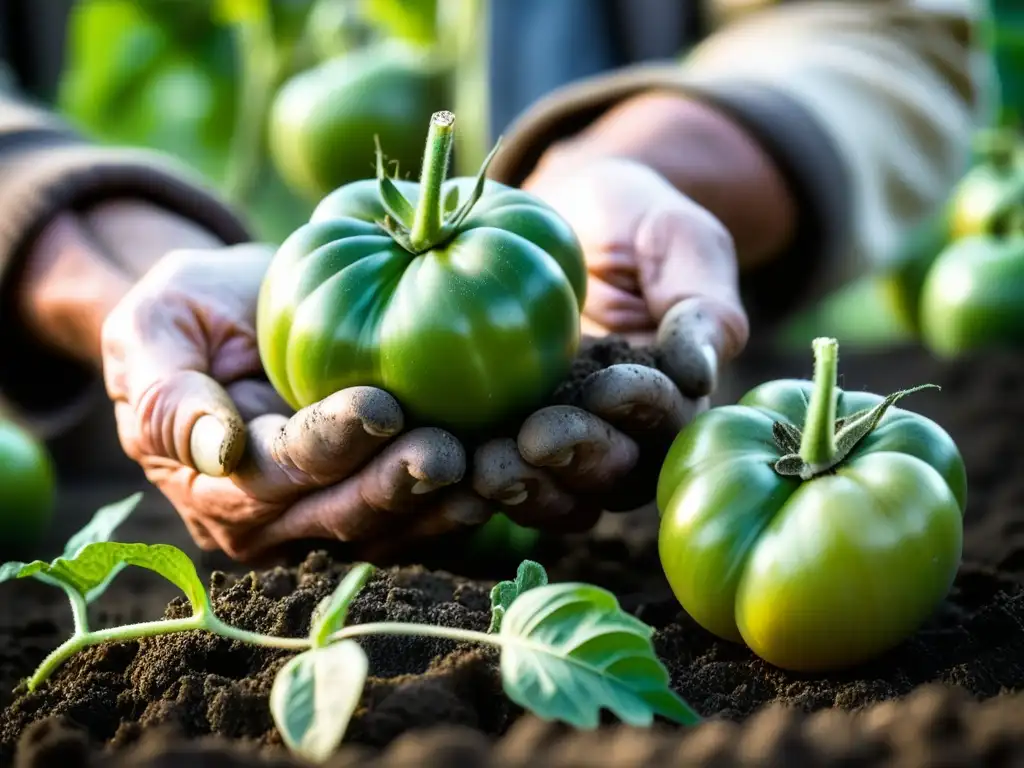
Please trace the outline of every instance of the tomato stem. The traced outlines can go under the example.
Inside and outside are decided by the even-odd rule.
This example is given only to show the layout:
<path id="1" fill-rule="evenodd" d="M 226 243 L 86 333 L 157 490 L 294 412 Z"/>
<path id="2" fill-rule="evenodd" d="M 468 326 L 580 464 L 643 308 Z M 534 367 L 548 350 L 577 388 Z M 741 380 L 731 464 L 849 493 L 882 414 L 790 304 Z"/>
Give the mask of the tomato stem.
<path id="1" fill-rule="evenodd" d="M 447 176 L 454 136 L 454 113 L 447 111 L 433 113 L 428 133 L 420 180 L 420 194 L 409 236 L 410 243 L 416 251 L 427 250 L 441 233 L 443 222 L 442 199 L 442 186 Z"/>
<path id="2" fill-rule="evenodd" d="M 837 395 L 838 341 L 832 338 L 816 338 L 812 343 L 814 358 L 813 390 L 807 408 L 805 423 L 802 433 L 799 455 L 811 471 L 830 466 L 836 453 L 835 434 Z"/>

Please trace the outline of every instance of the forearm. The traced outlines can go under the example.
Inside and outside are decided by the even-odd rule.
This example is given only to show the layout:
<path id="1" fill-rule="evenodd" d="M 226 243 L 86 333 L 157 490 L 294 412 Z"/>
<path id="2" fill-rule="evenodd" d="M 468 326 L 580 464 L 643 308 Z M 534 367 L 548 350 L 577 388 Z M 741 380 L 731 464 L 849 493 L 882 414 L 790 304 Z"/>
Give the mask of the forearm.
<path id="1" fill-rule="evenodd" d="M 217 198 L 205 182 L 169 157 L 148 150 L 95 146 L 54 115 L 0 92 L 0 236 L 0 325 L 4 330 L 5 356 L 0 362 L 0 406 L 43 436 L 55 435 L 80 418 L 101 389 L 97 369 L 100 327 L 109 309 L 163 249 L 190 245 L 150 236 L 157 230 L 147 225 L 106 238 L 96 225 L 95 213 L 114 200 L 130 200 L 215 236 L 215 243 L 234 244 L 249 239 L 243 222 Z"/>
<path id="2" fill-rule="evenodd" d="M 606 155 L 639 161 L 661 174 L 679 190 L 714 214 L 732 234 L 741 268 L 757 265 L 781 253 L 791 243 L 797 224 L 797 206 L 785 180 L 770 157 L 752 136 L 726 115 L 707 104 L 676 93 L 656 91 L 631 97 L 616 105 L 582 132 L 556 145 L 544 155 L 535 172 L 539 174 Z"/>
<path id="3" fill-rule="evenodd" d="M 99 366 L 101 329 L 106 316 L 137 279 L 168 252 L 179 249 L 205 249 L 219 247 L 224 243 L 205 229 L 182 217 L 148 204 L 128 200 L 103 203 L 83 213 L 64 213 L 55 218 L 35 240 L 27 253 L 22 275 L 15 290 L 25 327 L 41 342 L 67 356 L 94 366 Z"/>
<path id="4" fill-rule="evenodd" d="M 39 341 L 69 357 L 98 366 L 100 355 L 100 336 L 103 320 L 132 284 L 130 277 L 101 252 L 94 239 L 90 238 L 79 216 L 63 213 L 45 228 L 27 255 L 23 274 L 15 291 L 25 328 Z"/>

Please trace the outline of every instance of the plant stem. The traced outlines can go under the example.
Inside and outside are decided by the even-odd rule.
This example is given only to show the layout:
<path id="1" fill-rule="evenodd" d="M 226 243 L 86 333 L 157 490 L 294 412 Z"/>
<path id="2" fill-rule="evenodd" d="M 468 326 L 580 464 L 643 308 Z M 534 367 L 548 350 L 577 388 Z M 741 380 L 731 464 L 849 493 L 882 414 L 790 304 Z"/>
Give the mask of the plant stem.
<path id="1" fill-rule="evenodd" d="M 428 133 L 420 180 L 420 193 L 410 233 L 410 243 L 416 251 L 425 250 L 431 246 L 440 233 L 442 226 L 442 185 L 446 178 L 453 143 L 455 115 L 447 110 L 433 113 Z"/>
<path id="2" fill-rule="evenodd" d="M 835 437 L 838 342 L 831 338 L 815 338 L 812 343 L 814 358 L 813 390 L 807 408 L 806 417 L 800 445 L 800 456 L 811 471 L 829 466 L 836 452 Z"/>
<path id="3" fill-rule="evenodd" d="M 215 616 L 212 611 L 206 614 L 201 628 L 225 638 L 263 647 L 271 647 L 286 650 L 302 651 L 311 647 L 311 642 L 306 638 L 289 638 L 266 635 L 238 628 L 225 623 Z"/>
<path id="4" fill-rule="evenodd" d="M 456 641 L 482 643 L 500 647 L 503 643 L 499 636 L 478 631 L 432 625 L 404 623 L 379 622 L 348 626 L 333 634 L 330 639 L 332 643 L 345 639 L 374 634 L 434 637 Z"/>
<path id="5" fill-rule="evenodd" d="M 78 590 L 60 580 L 43 573 L 38 573 L 33 576 L 38 580 L 51 586 L 60 588 L 66 595 L 69 601 L 72 613 L 74 630 L 75 635 L 84 634 L 89 631 L 88 610 L 85 598 Z"/>
<path id="6" fill-rule="evenodd" d="M 190 630 L 202 629 L 205 619 L 201 613 L 184 619 L 152 621 L 110 628 L 76 635 L 63 643 L 47 656 L 32 675 L 27 684 L 29 691 L 33 690 L 50 677 L 66 660 L 83 649 L 109 641 L 120 642 L 151 636 L 161 635 Z"/>
<path id="7" fill-rule="evenodd" d="M 33 674 L 27 683 L 29 690 L 33 690 L 46 680 L 70 657 L 86 648 L 108 642 L 120 642 L 187 631 L 202 630 L 230 639 L 260 646 L 299 651 L 308 649 L 312 644 L 306 638 L 287 638 L 264 635 L 234 627 L 221 621 L 211 610 L 207 609 L 184 619 L 160 620 L 127 625 L 90 632 L 77 633 L 47 656 Z"/>
<path id="8" fill-rule="evenodd" d="M 238 25 L 236 41 L 240 83 L 235 125 L 232 136 L 225 178 L 225 195 L 232 204 L 244 210 L 250 204 L 264 165 L 264 141 L 267 119 L 273 94 L 281 78 L 283 57 L 277 49 L 270 24 L 266 19 L 247 21 Z"/>

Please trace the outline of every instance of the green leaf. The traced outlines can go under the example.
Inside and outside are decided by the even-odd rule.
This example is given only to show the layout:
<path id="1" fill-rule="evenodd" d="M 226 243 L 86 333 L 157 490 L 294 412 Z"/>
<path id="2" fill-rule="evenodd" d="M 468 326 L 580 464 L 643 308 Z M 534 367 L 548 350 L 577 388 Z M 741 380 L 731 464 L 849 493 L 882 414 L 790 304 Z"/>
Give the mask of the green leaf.
<path id="1" fill-rule="evenodd" d="M 21 571 L 28 565 L 24 562 L 12 561 L 0 565 L 0 583 L 20 577 Z"/>
<path id="2" fill-rule="evenodd" d="M 443 214 L 446 216 L 450 214 L 458 208 L 459 200 L 459 192 L 458 188 L 453 186 L 449 189 L 444 198 L 443 207 Z"/>
<path id="3" fill-rule="evenodd" d="M 512 700 L 545 720 L 560 720 L 581 729 L 597 728 L 601 709 L 608 709 L 628 725 L 649 726 L 656 714 L 686 725 L 699 722 L 699 716 L 669 688 L 669 673 L 655 655 L 651 642 L 653 629 L 620 609 L 614 594 L 588 584 L 561 583 L 534 588 L 516 599 L 505 615 L 500 634 L 502 641 L 501 668 L 505 692 Z"/>
<path id="4" fill-rule="evenodd" d="M 268 0 L 214 0 L 211 10 L 213 20 L 220 24 L 232 24 L 260 22 L 268 18 L 270 11 Z"/>
<path id="5" fill-rule="evenodd" d="M 474 186 L 468 198 L 463 202 L 462 206 L 453 212 L 445 223 L 452 228 L 458 228 L 470 214 L 473 208 L 482 196 L 485 189 L 487 179 L 486 175 L 489 167 L 501 146 L 501 138 L 500 136 L 483 162 L 476 177 Z"/>
<path id="6" fill-rule="evenodd" d="M 270 710 L 279 733 L 289 749 L 312 762 L 321 763 L 330 758 L 339 746 L 352 716 L 358 706 L 368 670 L 368 658 L 356 641 L 346 640 L 324 647 L 306 651 L 292 658 L 277 674 L 270 695 Z"/>
<path id="7" fill-rule="evenodd" d="M 360 563 L 353 566 L 332 594 L 322 600 L 314 611 L 311 627 L 310 638 L 315 648 L 326 645 L 331 635 L 343 627 L 345 623 L 349 607 L 352 601 L 365 585 L 376 569 L 368 563 Z"/>
<path id="8" fill-rule="evenodd" d="M 114 532 L 131 514 L 137 507 L 143 496 L 143 492 L 138 492 L 122 500 L 102 507 L 95 512 L 90 522 L 68 540 L 65 546 L 63 554 L 63 558 L 72 558 L 85 546 L 92 543 L 110 541 Z"/>
<path id="9" fill-rule="evenodd" d="M 144 495 L 141 491 L 128 497 L 99 509 L 88 524 L 69 539 L 65 546 L 62 558 L 71 559 L 88 544 L 111 540 L 114 531 L 135 509 Z M 83 595 L 87 604 L 91 603 L 105 592 L 110 583 L 127 564 L 123 563 L 113 568 L 105 580 Z"/>
<path id="10" fill-rule="evenodd" d="M 361 0 L 361 10 L 363 15 L 370 23 L 388 36 L 398 38 L 416 45 L 430 45 L 436 42 L 438 37 L 438 0 Z"/>
<path id="11" fill-rule="evenodd" d="M 499 582 L 491 589 L 490 596 L 492 609 L 491 622 L 487 632 L 492 633 L 499 632 L 504 615 L 517 597 L 527 591 L 548 584 L 548 577 L 542 565 L 531 560 L 525 560 L 518 566 L 516 579 L 512 581 L 507 580 Z"/>
<path id="12" fill-rule="evenodd" d="M 376 169 L 382 206 L 388 215 L 404 229 L 409 229 L 416 214 L 410 202 L 405 198 L 387 175 L 384 160 L 383 152 L 377 136 L 375 136 L 376 156 Z"/>
<path id="13" fill-rule="evenodd" d="M 88 595 L 102 586 L 109 584 L 112 574 L 126 565 L 132 565 L 154 571 L 179 587 L 186 596 L 196 612 L 208 611 L 209 603 L 205 589 L 190 558 L 178 548 L 164 544 L 129 544 L 114 542 L 94 542 L 85 546 L 72 558 L 59 557 L 51 563 L 36 561 L 22 566 L 15 575 L 18 579 L 43 574 L 71 587 L 83 595 Z"/>

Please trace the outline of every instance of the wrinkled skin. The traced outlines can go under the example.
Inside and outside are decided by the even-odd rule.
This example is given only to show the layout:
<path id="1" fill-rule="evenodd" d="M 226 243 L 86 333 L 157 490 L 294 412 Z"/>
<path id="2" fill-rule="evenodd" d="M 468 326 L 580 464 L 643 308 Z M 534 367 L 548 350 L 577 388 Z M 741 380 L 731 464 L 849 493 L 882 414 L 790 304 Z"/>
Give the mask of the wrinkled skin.
<path id="1" fill-rule="evenodd" d="M 345 389 L 293 415 L 261 375 L 254 331 L 257 291 L 272 252 L 256 246 L 171 253 L 130 290 L 104 324 L 104 368 L 109 394 L 115 403 L 121 444 L 175 505 L 199 545 L 241 559 L 252 559 L 293 538 L 323 538 L 362 543 L 365 557 L 404 549 L 423 537 L 481 523 L 499 509 L 520 524 L 556 531 L 579 531 L 594 525 L 611 490 L 633 489 L 633 498 L 619 498 L 619 508 L 633 508 L 653 500 L 654 482 L 629 483 L 645 445 L 662 452 L 679 428 L 705 407 L 720 365 L 746 344 L 746 319 L 737 297 L 735 258 L 728 234 L 716 220 L 650 170 L 621 160 L 598 161 L 571 174 L 535 175 L 523 186 L 550 204 L 571 224 L 585 249 L 590 289 L 583 319 L 593 333 L 622 333 L 661 346 L 670 375 L 623 364 L 594 374 L 581 390 L 581 407 L 555 406 L 527 416 L 518 433 L 483 443 L 472 456 L 446 432 L 431 427 L 406 431 L 405 416 L 389 394 L 366 386 Z"/>
<path id="2" fill-rule="evenodd" d="M 845 667 L 868 659 L 898 643 L 918 627 L 948 592 L 959 565 L 962 546 L 962 516 L 966 503 L 966 473 L 962 459 L 950 436 L 931 420 L 905 410 L 890 407 L 878 426 L 834 470 L 805 481 L 778 473 L 773 466 L 782 454 L 773 437 L 773 423 L 781 421 L 802 429 L 812 388 L 811 382 L 782 380 L 766 383 L 746 394 L 737 405 L 717 408 L 704 414 L 679 435 L 668 453 L 658 484 L 657 500 L 662 516 L 659 545 L 663 568 L 682 607 L 703 627 L 725 639 L 743 642 L 768 662 L 791 670 L 816 671 Z M 837 418 L 876 406 L 883 399 L 875 394 L 837 390 Z"/>

